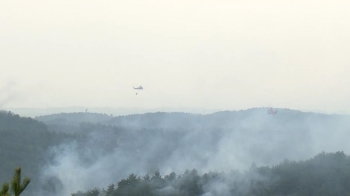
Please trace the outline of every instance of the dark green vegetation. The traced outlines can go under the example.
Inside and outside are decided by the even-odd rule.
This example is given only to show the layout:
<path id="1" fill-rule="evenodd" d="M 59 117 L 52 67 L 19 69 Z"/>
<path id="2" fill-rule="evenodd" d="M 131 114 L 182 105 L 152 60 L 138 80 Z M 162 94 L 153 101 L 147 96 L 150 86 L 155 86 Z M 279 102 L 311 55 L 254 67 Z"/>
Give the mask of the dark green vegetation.
<path id="1" fill-rule="evenodd" d="M 80 123 L 77 129 L 79 133 L 83 133 L 85 134 L 67 133 L 63 131 L 57 131 L 45 124 L 31 118 L 20 117 L 19 115 L 4 111 L 0 111 L 0 183 L 4 183 L 12 177 L 12 169 L 20 166 L 25 171 L 25 175 L 31 176 L 32 181 L 31 186 L 27 188 L 26 194 L 31 195 L 32 191 L 52 189 L 50 180 L 45 179 L 41 179 L 42 173 L 46 166 L 52 164 L 55 160 L 56 152 L 52 152 L 52 147 L 58 146 L 65 143 L 78 142 L 79 146 L 79 149 L 83 150 L 89 145 L 89 141 L 87 139 L 87 135 L 93 131 L 99 130 L 103 132 L 105 130 L 113 130 L 109 126 L 97 125 L 89 123 Z M 107 146 L 116 145 L 115 142 L 107 143 L 100 141 L 99 146 L 98 153 L 108 152 L 107 151 L 112 148 Z M 90 157 L 87 157 L 82 153 L 82 158 L 86 158 L 86 161 L 94 158 Z M 104 149 L 100 151 L 99 149 Z"/>
<path id="2" fill-rule="evenodd" d="M 46 164 L 49 159 L 47 155 L 47 151 L 50 146 L 57 145 L 71 138 L 67 135 L 54 133 L 55 132 L 49 132 L 46 125 L 30 118 L 23 118 L 9 112 L 0 112 L 0 155 L 1 159 L 0 166 L 0 183 L 3 183 L 12 177 L 12 169 L 20 166 L 26 171 L 26 175 L 31 176 L 34 183 L 29 189 L 34 188 L 37 184 L 41 167 Z"/>
<path id="3" fill-rule="evenodd" d="M 320 152 L 335 152 L 350 149 L 348 138 L 348 130 L 350 130 L 350 116 L 316 114 L 290 110 L 279 110 L 278 115 L 268 115 L 265 108 L 240 111 L 227 111 L 206 115 L 179 113 L 152 113 L 114 117 L 103 114 L 79 113 L 65 113 L 33 118 L 24 118 L 8 112 L 0 112 L 0 183 L 5 182 L 12 177 L 12 169 L 21 166 L 26 176 L 31 176 L 32 182 L 23 194 L 34 195 L 68 195 L 79 190 L 83 191 L 90 190 L 87 194 L 104 193 L 104 190 L 92 188 L 108 186 L 114 178 L 115 185 L 107 188 L 114 194 L 128 194 L 129 178 L 137 187 L 131 186 L 130 190 L 158 195 L 191 195 L 201 194 L 205 196 L 216 195 L 256 195 L 266 193 L 266 195 L 313 195 L 304 185 L 317 186 L 325 192 L 329 184 L 342 193 L 345 180 L 337 180 L 338 176 L 330 171 L 339 163 L 336 154 L 321 154 L 311 160 L 297 162 L 289 161 L 278 164 L 285 159 L 299 161 L 312 157 Z M 329 183 L 325 185 L 318 184 L 324 182 L 317 176 L 325 170 L 322 165 L 312 164 L 316 158 L 322 156 L 327 160 L 336 160 L 334 165 L 328 164 Z M 258 165 L 278 165 L 273 167 L 256 167 L 246 172 L 216 173 L 198 174 L 202 172 L 215 171 L 245 170 L 253 161 Z M 197 193 L 189 191 L 187 185 L 192 183 L 190 176 L 196 174 Z M 162 176 L 155 171 L 175 171 L 181 175 L 170 174 Z M 347 179 L 347 172 L 341 172 L 342 179 Z M 196 168 L 198 173 L 194 170 L 183 173 L 188 168 Z M 151 183 L 152 179 L 159 179 L 159 184 Z M 148 181 L 145 173 L 151 174 Z M 287 188 L 294 191 L 284 192 Z"/>
<path id="4" fill-rule="evenodd" d="M 11 196 L 11 192 L 15 195 L 13 196 L 19 196 L 26 188 L 30 182 L 30 179 L 26 177 L 21 182 L 21 168 L 17 168 L 15 171 L 15 172 L 10 184 L 8 183 L 4 183 L 0 192 L 0 196 Z M 11 186 L 11 190 L 10 189 Z"/>
<path id="5" fill-rule="evenodd" d="M 98 196 L 100 192 L 108 196 L 197 196 L 201 195 L 224 196 L 228 195 L 241 196 L 272 196 L 285 195 L 308 196 L 328 196 L 332 195 L 343 196 L 350 195 L 350 157 L 341 152 L 334 153 L 321 153 L 309 160 L 296 162 L 287 160 L 275 166 L 269 167 L 257 167 L 253 164 L 248 171 L 243 172 L 233 171 L 229 173 L 223 173 L 211 172 L 201 175 L 194 169 L 190 171 L 188 170 L 179 176 L 175 172 L 162 176 L 157 172 L 150 176 L 148 175 L 141 177 L 131 174 L 126 178 L 121 180 L 116 184 L 106 185 L 106 189 L 99 190 L 95 188 L 85 192 L 79 191 L 71 196 Z"/>

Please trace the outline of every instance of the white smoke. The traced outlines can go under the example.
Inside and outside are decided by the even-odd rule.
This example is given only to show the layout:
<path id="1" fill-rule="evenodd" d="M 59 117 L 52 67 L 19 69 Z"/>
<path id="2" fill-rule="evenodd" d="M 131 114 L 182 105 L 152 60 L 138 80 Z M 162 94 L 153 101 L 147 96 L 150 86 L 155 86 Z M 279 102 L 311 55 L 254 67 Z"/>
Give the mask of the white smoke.
<path id="1" fill-rule="evenodd" d="M 346 142 L 346 136 L 350 128 L 350 124 L 347 116 L 329 116 L 323 115 L 319 116 L 298 112 L 283 113 L 273 116 L 267 115 L 263 109 L 249 112 L 242 112 L 234 118 L 239 120 L 222 121 L 226 114 L 216 114 L 199 117 L 207 119 L 196 125 L 190 122 L 180 126 L 176 129 L 166 128 L 175 126 L 169 119 L 163 119 L 162 122 L 156 122 L 163 127 L 157 131 L 142 129 L 142 122 L 132 122 L 133 128 L 115 135 L 112 131 L 101 134 L 97 131 L 89 134 L 86 144 L 81 146 L 76 142 L 65 144 L 52 150 L 55 157 L 54 163 L 46 167 L 43 171 L 43 180 L 52 177 L 57 178 L 61 184 L 56 195 L 68 195 L 79 190 L 86 191 L 96 187 L 103 188 L 109 184 L 114 183 L 132 173 L 139 175 L 144 175 L 158 170 L 162 173 L 169 173 L 173 171 L 181 173 L 188 169 L 196 169 L 201 172 L 216 171 L 246 170 L 253 162 L 259 166 L 277 164 L 286 159 L 293 160 L 300 160 L 309 158 L 323 151 L 333 151 L 342 150 L 350 153 L 350 143 Z M 216 195 L 219 190 L 221 195 L 228 195 L 229 191 L 226 182 L 215 181 L 207 184 L 205 196 Z M 210 122 L 209 118 L 216 119 L 215 115 L 219 115 L 221 124 L 215 124 L 215 121 Z M 117 144 L 111 147 L 105 145 L 113 142 Z M 187 126 L 192 129 L 181 129 Z"/>

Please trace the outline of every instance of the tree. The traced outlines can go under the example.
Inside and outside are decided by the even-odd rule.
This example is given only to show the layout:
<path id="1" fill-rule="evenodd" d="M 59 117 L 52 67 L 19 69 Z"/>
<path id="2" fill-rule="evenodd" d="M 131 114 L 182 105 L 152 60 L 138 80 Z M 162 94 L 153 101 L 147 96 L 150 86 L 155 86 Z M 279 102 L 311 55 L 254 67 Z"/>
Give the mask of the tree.
<path id="1" fill-rule="evenodd" d="M 115 192 L 115 186 L 116 185 L 112 184 L 110 186 L 109 184 L 107 191 L 106 192 L 106 196 L 113 196 Z"/>
<path id="2" fill-rule="evenodd" d="M 9 196 L 8 189 L 9 191 L 9 184 L 8 183 L 4 183 L 1 191 L 0 192 L 0 196 Z"/>
<path id="3" fill-rule="evenodd" d="M 153 187 L 153 189 L 159 189 L 164 187 L 164 180 L 161 175 L 159 171 L 156 171 L 151 178 L 151 182 Z"/>
<path id="4" fill-rule="evenodd" d="M 30 183 L 30 179 L 28 178 L 24 178 L 22 184 L 21 181 L 21 169 L 20 167 L 16 169 L 15 172 L 14 176 L 11 182 L 11 189 L 13 192 L 15 196 L 19 196 L 24 190 L 28 185 Z"/>
<path id="5" fill-rule="evenodd" d="M 99 195 L 99 191 L 96 187 L 95 189 L 88 191 L 86 195 L 89 196 L 98 196 Z"/>
<path id="6" fill-rule="evenodd" d="M 11 189 L 15 196 L 19 196 L 24 190 L 28 185 L 30 183 L 30 179 L 28 178 L 24 178 L 22 184 L 21 181 L 21 169 L 20 167 L 16 169 L 15 168 L 15 172 L 11 182 Z M 8 183 L 4 183 L 1 191 L 0 192 L 0 196 L 8 196 L 12 195 L 9 193 L 9 187 L 10 187 Z"/>

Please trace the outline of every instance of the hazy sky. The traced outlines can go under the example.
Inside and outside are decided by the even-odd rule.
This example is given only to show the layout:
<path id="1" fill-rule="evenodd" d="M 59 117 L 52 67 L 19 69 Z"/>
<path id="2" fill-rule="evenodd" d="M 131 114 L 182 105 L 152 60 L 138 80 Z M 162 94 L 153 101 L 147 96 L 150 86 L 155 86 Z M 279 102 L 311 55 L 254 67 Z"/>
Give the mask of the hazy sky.
<path id="1" fill-rule="evenodd" d="M 99 107 L 135 107 L 146 108 L 169 107 L 186 107 L 216 109 L 240 109 L 264 106 L 283 107 L 306 110 L 320 110 L 342 112 L 350 112 L 350 62 L 349 58 L 350 44 L 350 2 L 337 0 L 287 0 L 250 0 L 246 1 L 228 0 L 211 1 L 207 0 L 130 0 L 126 1 L 110 0 L 100 1 L 80 0 L 0 0 L 0 107 L 57 107 L 76 106 Z M 143 85 L 144 91 L 136 95 L 131 86 Z"/>

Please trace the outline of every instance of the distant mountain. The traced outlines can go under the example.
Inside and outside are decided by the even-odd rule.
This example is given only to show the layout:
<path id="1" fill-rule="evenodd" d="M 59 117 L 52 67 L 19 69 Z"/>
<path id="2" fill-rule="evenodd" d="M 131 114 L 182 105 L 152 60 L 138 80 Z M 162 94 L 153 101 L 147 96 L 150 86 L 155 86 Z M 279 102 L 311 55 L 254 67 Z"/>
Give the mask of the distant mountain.
<path id="1" fill-rule="evenodd" d="M 206 115 L 174 112 L 170 113 L 160 112 L 152 113 L 118 116 L 102 123 L 110 125 L 137 128 L 160 128 L 165 129 L 184 128 L 188 129 L 207 128 L 227 128 L 239 125 L 243 125 L 249 121 L 250 126 L 251 125 L 261 126 L 260 122 L 264 122 L 264 126 L 272 125 L 272 122 L 274 126 L 285 126 L 285 123 L 303 123 L 316 122 L 325 123 L 329 121 L 350 119 L 350 116 L 342 115 L 331 115 L 307 112 L 303 112 L 295 110 L 285 109 L 277 109 L 278 113 L 274 115 L 267 114 L 268 108 L 253 108 L 253 109 L 234 111 L 222 111 Z"/>
<path id="2" fill-rule="evenodd" d="M 47 115 L 43 116 L 35 117 L 35 119 L 44 123 L 47 125 L 50 131 L 60 132 L 71 133 L 76 133 L 80 131 L 80 127 L 79 129 L 81 123 L 93 123 L 95 124 L 100 123 L 104 124 L 107 121 L 111 120 L 113 117 L 109 115 L 105 114 L 91 113 L 83 112 L 79 112 L 77 113 L 63 113 Z"/>
<path id="3" fill-rule="evenodd" d="M 268 130 L 279 129 L 296 129 L 300 132 L 305 129 L 310 125 L 316 126 L 321 130 L 330 129 L 334 129 L 334 125 L 350 120 L 350 115 L 333 115 L 299 111 L 287 109 L 277 109 L 277 114 L 272 115 L 267 113 L 269 108 L 252 108 L 252 109 L 236 111 L 222 111 L 209 114 L 195 114 L 179 112 L 160 112 L 119 116 L 115 117 L 105 114 L 77 112 L 79 113 L 64 113 L 54 114 L 36 117 L 35 119 L 46 124 L 50 131 L 70 133 L 76 133 L 82 130 L 80 128 L 81 123 L 86 123 L 99 124 L 111 126 L 122 127 L 129 129 L 162 129 L 167 130 L 172 129 L 184 129 L 188 130 L 209 129 L 241 129 L 243 128 L 261 130 L 270 129 Z"/>
<path id="4" fill-rule="evenodd" d="M 63 113 L 47 115 L 43 116 L 35 117 L 36 120 L 51 124 L 51 123 L 55 123 L 56 120 L 58 124 L 59 123 L 71 122 L 80 123 L 85 122 L 96 123 L 103 122 L 112 119 L 113 117 L 109 115 L 105 114 L 94 113 L 80 112 L 77 112 L 73 113 Z"/>
<path id="5" fill-rule="evenodd" d="M 154 113 L 159 111 L 168 112 L 185 112 L 203 114 L 207 114 L 215 112 L 220 110 L 214 109 L 192 108 L 169 108 L 165 107 L 148 109 L 144 108 L 126 108 L 120 107 L 116 108 L 110 107 L 81 107 L 78 106 L 74 107 L 56 107 L 50 108 L 52 107 L 42 108 L 5 108 L 5 110 L 13 112 L 22 116 L 29 117 L 43 116 L 52 114 L 65 113 L 76 113 L 83 112 L 87 111 L 91 113 L 99 113 L 112 115 L 117 116 L 124 115 L 139 114 L 150 113 Z"/>

